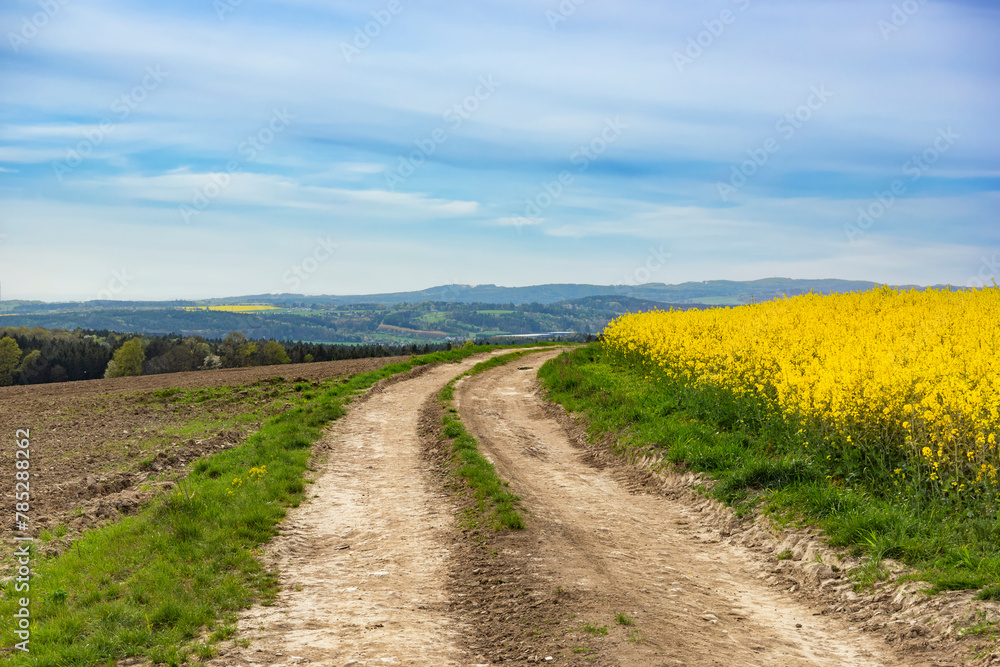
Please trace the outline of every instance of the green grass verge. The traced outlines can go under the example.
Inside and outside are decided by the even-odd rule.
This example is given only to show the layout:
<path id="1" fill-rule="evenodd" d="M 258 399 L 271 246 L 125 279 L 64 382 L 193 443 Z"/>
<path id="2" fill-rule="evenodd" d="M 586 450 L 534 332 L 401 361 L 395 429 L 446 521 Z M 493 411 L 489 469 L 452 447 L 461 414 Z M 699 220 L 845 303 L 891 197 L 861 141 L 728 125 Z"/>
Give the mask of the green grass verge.
<path id="1" fill-rule="evenodd" d="M 14 652 L 2 657 L 3 663 L 60 667 L 112 664 L 125 657 L 144 656 L 155 662 L 178 666 L 194 656 L 205 658 L 213 656 L 215 643 L 235 632 L 236 612 L 255 602 L 272 600 L 277 591 L 276 573 L 265 570 L 258 557 L 260 546 L 272 538 L 288 506 L 297 506 L 303 498 L 311 444 L 321 436 L 324 426 L 345 413 L 343 405 L 377 381 L 425 364 L 453 361 L 497 347 L 472 345 L 418 357 L 350 378 L 317 394 L 311 401 L 302 396 L 292 409 L 269 420 L 259 431 L 237 447 L 197 461 L 177 488 L 154 499 L 139 513 L 85 534 L 60 556 L 46 557 L 32 549 L 30 591 L 16 591 L 16 580 L 4 585 L 0 616 L 7 620 L 0 629 L 0 645 L 10 647 L 22 640 L 14 635 L 14 616 L 22 597 L 30 600 L 30 653 Z"/>
<path id="2" fill-rule="evenodd" d="M 889 575 L 879 564 L 887 557 L 902 562 L 915 570 L 905 578 L 929 582 L 931 591 L 983 588 L 985 597 L 993 596 L 1000 577 L 1000 528 L 995 511 L 973 511 L 952 497 L 935 496 L 901 482 L 893 461 L 868 458 L 856 448 L 818 445 L 815 438 L 806 442 L 798 425 L 768 418 L 755 406 L 739 401 L 726 392 L 649 379 L 646 369 L 630 368 L 605 354 L 598 343 L 566 353 L 544 365 L 539 374 L 551 400 L 588 417 L 591 438 L 613 434 L 620 452 L 654 450 L 678 467 L 703 472 L 715 480 L 711 495 L 735 507 L 740 514 L 760 510 L 771 513 L 778 521 L 817 525 L 828 535 L 830 543 L 868 561 L 858 572 L 859 584 L 871 584 Z"/>
<path id="3" fill-rule="evenodd" d="M 526 355 L 529 351 L 519 351 L 494 357 L 478 363 L 471 369 L 457 376 L 442 389 L 439 395 L 446 412 L 442 420 L 444 437 L 450 439 L 456 475 L 464 480 L 476 498 L 478 514 L 487 516 L 489 521 L 496 530 L 511 529 L 519 530 L 525 528 L 525 522 L 517 507 L 519 497 L 508 490 L 508 483 L 500 478 L 493 464 L 479 452 L 477 441 L 464 427 L 453 404 L 455 383 L 463 377 L 476 375 L 496 367 L 509 363 Z"/>

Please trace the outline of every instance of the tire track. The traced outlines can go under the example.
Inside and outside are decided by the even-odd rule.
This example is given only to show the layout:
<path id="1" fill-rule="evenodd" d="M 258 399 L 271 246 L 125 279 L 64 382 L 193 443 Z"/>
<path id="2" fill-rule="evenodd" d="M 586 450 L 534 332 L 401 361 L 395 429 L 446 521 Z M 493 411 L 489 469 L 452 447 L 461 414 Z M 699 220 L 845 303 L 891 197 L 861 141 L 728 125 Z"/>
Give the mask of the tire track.
<path id="1" fill-rule="evenodd" d="M 389 384 L 352 406 L 348 415 L 334 423 L 318 446 L 328 453 L 320 477 L 310 489 L 311 500 L 291 513 L 270 549 L 272 562 L 281 571 L 281 591 L 273 607 L 256 606 L 241 617 L 238 636 L 252 640 L 245 649 L 234 643 L 226 654 L 208 664 L 223 666 L 248 665 L 421 665 L 439 667 L 468 664 L 459 641 L 466 628 L 449 609 L 447 586 L 449 546 L 453 539 L 454 506 L 422 458 L 418 426 L 420 405 L 456 375 L 472 366 L 480 357 L 432 368 L 420 375 Z"/>

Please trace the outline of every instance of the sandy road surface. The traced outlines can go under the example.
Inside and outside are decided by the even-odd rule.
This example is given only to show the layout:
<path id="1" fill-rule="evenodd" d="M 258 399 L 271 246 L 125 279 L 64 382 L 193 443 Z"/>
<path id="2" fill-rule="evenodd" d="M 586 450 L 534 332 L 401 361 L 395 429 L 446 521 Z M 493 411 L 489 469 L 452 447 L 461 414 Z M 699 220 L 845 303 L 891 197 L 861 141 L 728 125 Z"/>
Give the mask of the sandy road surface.
<path id="1" fill-rule="evenodd" d="M 531 559 L 537 576 L 550 580 L 551 586 L 583 593 L 593 622 L 614 625 L 614 614 L 621 612 L 632 616 L 643 641 L 619 643 L 613 655 L 623 665 L 896 665 L 909 663 L 888 654 L 875 640 L 766 585 L 757 576 L 763 569 L 753 555 L 735 547 L 710 542 L 698 529 L 697 518 L 680 503 L 658 496 L 639 493 L 627 481 L 586 461 L 586 454 L 572 444 L 558 422 L 547 416 L 538 394 L 536 368 L 558 352 L 538 354 L 461 382 L 457 395 L 462 419 L 523 501 L 536 542 Z"/>
<path id="2" fill-rule="evenodd" d="M 390 385 L 351 408 L 349 414 L 336 422 L 318 446 L 328 451 L 328 459 L 316 483 L 310 487 L 312 499 L 290 515 L 273 546 L 275 562 L 281 571 L 282 591 L 273 607 L 255 607 L 239 621 L 240 636 L 251 639 L 248 648 L 231 650 L 209 664 L 218 665 L 411 665 L 442 666 L 468 664 L 460 648 L 461 624 L 449 611 L 447 596 L 447 559 L 455 507 L 423 461 L 417 423 L 421 403 L 482 356 L 461 363 L 439 365 L 420 375 Z"/>

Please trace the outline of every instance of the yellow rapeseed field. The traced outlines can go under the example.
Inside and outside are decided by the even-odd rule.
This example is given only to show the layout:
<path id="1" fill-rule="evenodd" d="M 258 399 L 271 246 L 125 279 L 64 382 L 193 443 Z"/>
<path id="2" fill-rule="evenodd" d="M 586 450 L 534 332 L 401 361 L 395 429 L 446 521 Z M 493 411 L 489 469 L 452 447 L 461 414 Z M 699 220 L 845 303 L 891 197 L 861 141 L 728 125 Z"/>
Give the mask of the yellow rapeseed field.
<path id="1" fill-rule="evenodd" d="M 954 490 L 996 488 L 1000 463 L 997 440 L 1000 429 L 1000 288 L 959 290 L 901 290 L 885 287 L 866 292 L 835 295 L 805 295 L 735 308 L 630 314 L 613 321 L 604 332 L 607 349 L 631 362 L 647 365 L 652 375 L 663 374 L 685 381 L 725 388 L 742 397 L 759 398 L 786 417 L 801 422 L 804 431 L 849 447 L 903 448 L 914 470 L 932 483 Z"/>
<path id="2" fill-rule="evenodd" d="M 241 313 L 256 312 L 261 312 L 279 309 L 277 307 L 268 305 L 222 305 L 220 306 L 204 306 L 182 307 L 182 309 L 190 311 L 201 310 L 206 310 Z"/>

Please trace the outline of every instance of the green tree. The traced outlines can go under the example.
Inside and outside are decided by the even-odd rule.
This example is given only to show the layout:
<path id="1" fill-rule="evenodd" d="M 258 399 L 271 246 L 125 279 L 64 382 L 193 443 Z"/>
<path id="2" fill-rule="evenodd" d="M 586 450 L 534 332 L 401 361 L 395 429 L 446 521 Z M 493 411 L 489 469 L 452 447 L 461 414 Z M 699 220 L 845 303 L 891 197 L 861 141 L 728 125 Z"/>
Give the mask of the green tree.
<path id="1" fill-rule="evenodd" d="M 258 354 L 258 345 L 254 342 L 248 342 L 246 346 L 245 355 L 246 361 L 244 365 L 249 365 L 256 366 L 260 365 Z"/>
<path id="2" fill-rule="evenodd" d="M 145 352 L 142 340 L 134 338 L 120 347 L 114 354 L 107 367 L 105 374 L 105 378 L 131 376 L 138 376 L 142 374 L 143 363 L 145 359 Z"/>
<path id="3" fill-rule="evenodd" d="M 44 381 L 43 375 L 47 365 L 39 350 L 33 350 L 24 356 L 18 369 L 18 377 L 21 383 L 26 384 L 32 384 Z"/>
<path id="4" fill-rule="evenodd" d="M 0 386 L 13 385 L 21 357 L 21 349 L 15 340 L 9 336 L 5 336 L 0 341 Z"/>
<path id="5" fill-rule="evenodd" d="M 261 365 L 272 365 L 289 363 L 290 359 L 284 347 L 278 342 L 271 340 L 266 343 L 260 351 L 259 356 Z"/>
<path id="6" fill-rule="evenodd" d="M 246 366 L 249 360 L 249 345 L 246 337 L 241 332 L 230 332 L 221 343 L 219 349 L 219 356 L 221 357 L 223 366 L 229 368 Z"/>
<path id="7" fill-rule="evenodd" d="M 193 338 L 188 338 L 184 342 L 191 347 L 194 356 L 199 360 L 203 360 L 212 353 L 211 347 L 206 342 Z"/>

